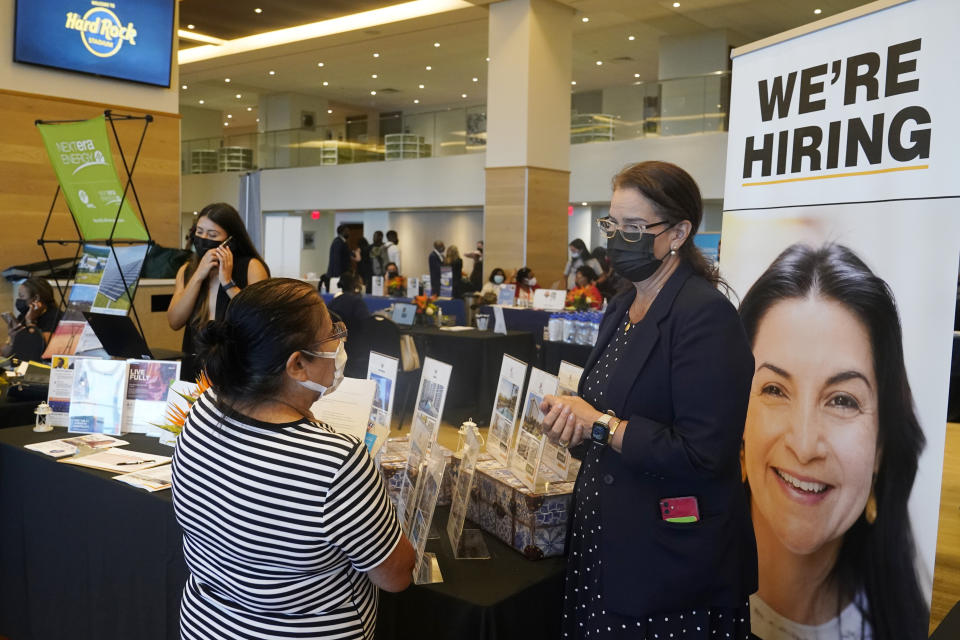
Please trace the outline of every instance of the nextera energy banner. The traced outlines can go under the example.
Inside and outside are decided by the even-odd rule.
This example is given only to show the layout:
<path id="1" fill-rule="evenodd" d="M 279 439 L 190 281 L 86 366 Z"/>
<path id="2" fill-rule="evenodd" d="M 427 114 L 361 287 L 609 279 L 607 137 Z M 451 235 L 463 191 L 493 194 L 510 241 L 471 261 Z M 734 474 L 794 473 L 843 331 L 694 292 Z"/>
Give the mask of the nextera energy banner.
<path id="1" fill-rule="evenodd" d="M 757 363 L 745 432 L 743 458 L 760 554 L 760 590 L 751 600 L 753 632 L 765 640 L 788 638 L 926 638 L 935 553 L 960 239 L 960 126 L 955 47 L 960 5 L 956 0 L 885 0 L 792 33 L 735 51 L 720 268 L 736 292 Z"/>
<path id="2" fill-rule="evenodd" d="M 127 200 L 122 198 L 123 190 L 115 170 L 106 130 L 105 117 L 101 116 L 86 121 L 60 124 L 39 124 L 38 128 L 43 138 L 46 149 L 69 207 L 76 221 L 84 240 L 126 239 L 149 240 L 146 231 Z"/>

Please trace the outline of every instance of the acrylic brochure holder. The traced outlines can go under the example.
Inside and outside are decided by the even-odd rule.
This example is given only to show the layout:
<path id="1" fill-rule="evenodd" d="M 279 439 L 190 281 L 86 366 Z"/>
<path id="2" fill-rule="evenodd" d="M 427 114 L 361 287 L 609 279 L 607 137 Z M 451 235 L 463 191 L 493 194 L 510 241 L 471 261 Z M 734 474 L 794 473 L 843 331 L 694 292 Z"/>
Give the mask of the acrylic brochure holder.
<path id="1" fill-rule="evenodd" d="M 504 353 L 502 361 L 496 394 L 489 424 L 487 443 L 487 452 L 505 467 L 509 467 L 511 451 L 517 417 L 520 408 L 521 394 L 527 371 L 527 364 Z"/>
<path id="2" fill-rule="evenodd" d="M 544 396 L 557 394 L 558 388 L 558 378 L 536 368 L 531 368 L 530 375 L 522 410 L 509 468 L 528 489 L 535 492 L 543 492 L 547 487 L 547 483 L 566 479 L 545 466 L 541 466 L 545 444 L 547 439 L 543 431 L 543 423 L 544 414 L 540 406 Z"/>
<path id="3" fill-rule="evenodd" d="M 434 446 L 417 479 L 417 498 L 413 507 L 409 535 L 410 541 L 416 552 L 416 562 L 414 570 L 414 583 L 419 584 L 428 584 L 442 582 L 442 576 L 435 554 L 426 552 L 425 549 L 438 498 L 446 464 L 446 460 L 440 449 Z"/>
<path id="4" fill-rule="evenodd" d="M 461 458 L 446 528 L 447 536 L 456 559 L 490 559 L 490 553 L 479 529 L 465 529 L 464 526 L 472 490 L 478 457 L 483 445 L 482 439 L 475 423 L 468 421 L 461 426 L 463 445 L 459 452 Z"/>

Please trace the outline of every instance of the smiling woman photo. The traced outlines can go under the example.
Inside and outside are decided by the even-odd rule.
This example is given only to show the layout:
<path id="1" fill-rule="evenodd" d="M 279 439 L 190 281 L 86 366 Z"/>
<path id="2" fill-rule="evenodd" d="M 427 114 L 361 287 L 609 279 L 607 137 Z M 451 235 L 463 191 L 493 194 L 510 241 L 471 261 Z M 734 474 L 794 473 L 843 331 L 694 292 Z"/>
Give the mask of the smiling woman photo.
<path id="1" fill-rule="evenodd" d="M 914 546 L 907 506 L 925 439 L 915 414 L 904 362 L 900 322 L 891 290 L 846 246 L 828 244 L 816 249 L 797 243 L 783 251 L 745 295 L 740 310 L 756 362 L 744 435 L 743 470 L 749 487 L 759 560 L 759 591 L 751 599 L 753 632 L 764 640 L 825 638 L 891 640 L 925 638 L 929 610 L 920 591 L 914 565 Z"/>

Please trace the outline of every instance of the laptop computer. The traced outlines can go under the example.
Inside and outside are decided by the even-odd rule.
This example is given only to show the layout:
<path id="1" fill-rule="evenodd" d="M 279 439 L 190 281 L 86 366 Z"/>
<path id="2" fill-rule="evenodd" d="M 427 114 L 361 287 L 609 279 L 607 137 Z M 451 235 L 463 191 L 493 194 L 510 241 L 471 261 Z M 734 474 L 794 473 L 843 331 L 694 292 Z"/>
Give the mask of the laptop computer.
<path id="1" fill-rule="evenodd" d="M 412 326 L 415 320 L 417 305 L 410 303 L 396 302 L 394 304 L 391 318 L 393 322 L 399 326 Z"/>
<path id="2" fill-rule="evenodd" d="M 141 335 L 128 315 L 117 315 L 88 312 L 83 312 L 84 317 L 108 354 L 114 357 L 145 359 L 155 359 L 145 340 Z"/>

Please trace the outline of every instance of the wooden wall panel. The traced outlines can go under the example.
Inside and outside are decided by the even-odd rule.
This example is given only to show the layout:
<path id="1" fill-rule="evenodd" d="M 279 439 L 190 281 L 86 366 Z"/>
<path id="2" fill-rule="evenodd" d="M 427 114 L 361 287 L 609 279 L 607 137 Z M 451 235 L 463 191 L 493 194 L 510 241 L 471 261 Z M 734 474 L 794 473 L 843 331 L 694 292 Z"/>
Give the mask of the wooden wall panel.
<path id="1" fill-rule="evenodd" d="M 529 266 L 534 269 L 541 287 L 551 287 L 553 282 L 563 278 L 563 271 L 568 255 L 567 241 L 568 235 L 569 171 L 563 171 L 531 167 L 528 171 L 527 235 L 527 261 Z M 566 288 L 565 281 L 558 288 Z"/>
<path id="2" fill-rule="evenodd" d="M 117 106 L 96 104 L 0 90 L 0 199 L 0 267 L 43 260 L 43 254 L 36 242 L 40 234 L 57 185 L 57 181 L 34 123 L 36 119 L 53 120 L 87 119 L 99 115 L 108 107 L 118 113 L 140 115 L 144 113 Z M 134 179 L 149 229 L 155 241 L 165 246 L 177 246 L 179 234 L 180 194 L 180 120 L 178 114 L 152 113 L 154 120 L 149 126 Z M 58 234 L 71 239 L 76 235 L 63 197 L 57 202 L 48 237 Z M 142 122 L 119 122 L 116 126 L 129 161 L 135 150 Z M 11 290 L 9 284 L 2 280 L 0 284 L 0 310 L 10 310 Z M 73 255 L 74 247 L 47 246 L 52 258 Z M 114 147 L 114 158 L 122 181 L 125 177 L 117 151 Z"/>

